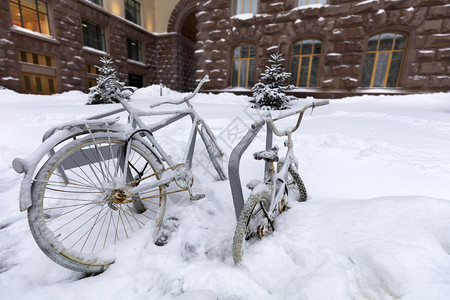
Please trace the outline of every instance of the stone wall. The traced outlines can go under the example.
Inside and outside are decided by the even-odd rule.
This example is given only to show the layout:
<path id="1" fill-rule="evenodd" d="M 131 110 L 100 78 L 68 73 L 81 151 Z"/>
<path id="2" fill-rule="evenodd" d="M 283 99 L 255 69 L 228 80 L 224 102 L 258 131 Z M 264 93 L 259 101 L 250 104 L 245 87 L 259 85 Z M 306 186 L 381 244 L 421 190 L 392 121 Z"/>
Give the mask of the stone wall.
<path id="1" fill-rule="evenodd" d="M 230 86 L 232 48 L 243 42 L 257 45 L 256 62 L 256 73 L 257 79 L 267 63 L 269 55 L 279 50 L 286 58 L 286 67 L 289 71 L 289 61 L 293 42 L 303 38 L 320 38 L 323 42 L 318 86 L 322 90 L 357 91 L 361 83 L 368 37 L 384 31 L 402 31 L 408 33 L 408 42 L 399 82 L 399 87 L 410 91 L 450 91 L 450 7 L 447 0 L 386 0 L 376 1 L 328 0 L 328 5 L 295 8 L 297 0 L 278 1 L 274 0 L 260 0 L 259 13 L 248 19 L 233 18 L 232 9 L 232 0 L 204 0 L 197 15 L 199 26 L 198 41 L 196 45 L 197 69 L 197 80 L 209 73 L 211 80 L 206 87 L 210 89 L 223 89 Z"/>

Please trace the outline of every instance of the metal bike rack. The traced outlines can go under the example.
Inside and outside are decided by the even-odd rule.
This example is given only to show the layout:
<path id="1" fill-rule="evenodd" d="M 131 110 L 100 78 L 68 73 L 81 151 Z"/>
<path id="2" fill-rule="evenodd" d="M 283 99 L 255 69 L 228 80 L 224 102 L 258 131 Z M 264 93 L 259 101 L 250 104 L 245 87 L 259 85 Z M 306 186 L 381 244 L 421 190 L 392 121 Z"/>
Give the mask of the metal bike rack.
<path id="1" fill-rule="evenodd" d="M 246 134 L 242 139 L 236 146 L 231 153 L 228 165 L 228 175 L 235 209 L 236 219 L 239 219 L 240 214 L 242 209 L 244 205 L 244 201 L 241 182 L 240 175 L 240 160 L 243 154 L 247 149 L 259 132 L 263 125 L 263 124 L 259 126 L 254 128 L 250 128 Z M 266 149 L 272 148 L 273 137 L 273 133 L 270 125 L 266 123 Z M 266 161 L 265 166 L 265 172 L 268 173 L 269 165 Z"/>

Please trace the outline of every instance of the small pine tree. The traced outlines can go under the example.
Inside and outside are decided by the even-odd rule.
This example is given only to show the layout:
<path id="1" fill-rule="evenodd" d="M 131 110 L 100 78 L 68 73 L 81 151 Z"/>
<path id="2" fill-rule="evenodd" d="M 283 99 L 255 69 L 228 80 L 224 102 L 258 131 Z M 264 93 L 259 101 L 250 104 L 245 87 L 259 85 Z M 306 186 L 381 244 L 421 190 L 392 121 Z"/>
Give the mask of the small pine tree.
<path id="1" fill-rule="evenodd" d="M 100 61 L 104 64 L 101 67 L 95 66 L 100 72 L 100 74 L 97 79 L 97 86 L 90 87 L 90 90 L 87 105 L 96 104 L 103 104 L 118 103 L 120 99 L 128 99 L 132 95 L 135 90 L 134 87 L 125 86 L 125 84 L 119 81 L 116 75 L 116 71 L 112 64 L 114 60 L 110 57 L 101 57 Z"/>
<path id="2" fill-rule="evenodd" d="M 265 67 L 265 71 L 261 77 L 266 83 L 258 82 L 253 88 L 253 98 L 251 101 L 256 107 L 261 108 L 284 109 L 286 108 L 286 104 L 291 101 L 293 97 L 286 95 L 286 92 L 293 89 L 294 85 L 284 85 L 286 81 L 291 77 L 291 73 L 282 72 L 282 64 L 285 60 L 280 53 L 271 54 L 271 58 L 269 61 L 271 65 Z"/>

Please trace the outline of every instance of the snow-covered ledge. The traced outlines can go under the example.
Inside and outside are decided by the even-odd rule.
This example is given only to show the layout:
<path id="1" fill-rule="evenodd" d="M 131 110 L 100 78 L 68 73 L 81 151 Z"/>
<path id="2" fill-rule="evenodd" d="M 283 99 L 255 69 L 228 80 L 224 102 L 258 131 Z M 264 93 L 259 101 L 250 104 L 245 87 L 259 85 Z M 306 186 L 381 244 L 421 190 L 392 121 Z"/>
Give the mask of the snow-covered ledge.
<path id="1" fill-rule="evenodd" d="M 16 33 L 25 35 L 30 37 L 35 38 L 49 42 L 59 44 L 59 41 L 54 38 L 54 37 L 37 32 L 21 27 L 14 25 L 11 26 L 11 31 Z"/>
<path id="2" fill-rule="evenodd" d="M 143 63 L 143 62 L 131 59 L 127 59 L 127 62 L 133 64 L 143 67 L 147 67 L 147 64 Z"/>
<path id="3" fill-rule="evenodd" d="M 107 52 L 100 50 L 87 46 L 84 46 L 82 47 L 83 51 L 84 51 L 99 55 L 107 56 L 108 55 Z"/>

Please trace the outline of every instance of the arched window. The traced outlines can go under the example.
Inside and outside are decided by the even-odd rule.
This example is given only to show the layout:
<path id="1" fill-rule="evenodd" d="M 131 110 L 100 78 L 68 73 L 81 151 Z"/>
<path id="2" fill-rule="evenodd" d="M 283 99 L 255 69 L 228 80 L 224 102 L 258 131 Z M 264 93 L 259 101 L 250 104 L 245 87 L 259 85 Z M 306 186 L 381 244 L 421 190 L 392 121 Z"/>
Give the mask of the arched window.
<path id="1" fill-rule="evenodd" d="M 363 74 L 362 87 L 397 87 L 400 70 L 402 64 L 407 41 L 407 36 L 404 34 L 396 32 L 386 32 L 371 37 L 369 38 Z"/>
<path id="2" fill-rule="evenodd" d="M 291 66 L 291 84 L 301 87 L 317 87 L 319 69 L 320 61 L 320 57 L 322 46 L 322 41 L 314 39 L 305 39 L 294 43 L 292 51 Z"/>
<path id="3" fill-rule="evenodd" d="M 255 50 L 255 46 L 250 44 L 242 44 L 233 49 L 232 74 L 232 86 L 251 87 L 254 85 L 255 59 L 256 54 Z"/>
<path id="4" fill-rule="evenodd" d="M 257 13 L 258 5 L 258 0 L 235 0 L 235 14 L 253 13 L 255 14 Z"/>
<path id="5" fill-rule="evenodd" d="M 326 0 L 298 0 L 298 6 L 302 6 L 314 4 L 326 4 Z"/>

